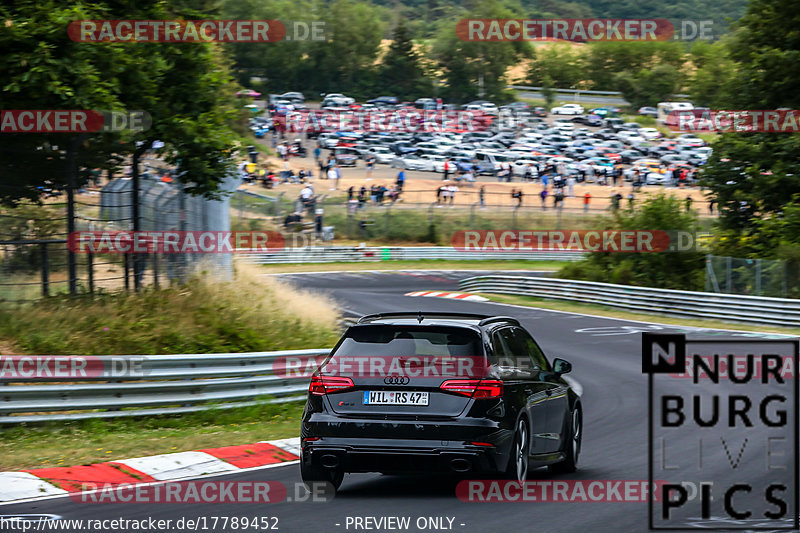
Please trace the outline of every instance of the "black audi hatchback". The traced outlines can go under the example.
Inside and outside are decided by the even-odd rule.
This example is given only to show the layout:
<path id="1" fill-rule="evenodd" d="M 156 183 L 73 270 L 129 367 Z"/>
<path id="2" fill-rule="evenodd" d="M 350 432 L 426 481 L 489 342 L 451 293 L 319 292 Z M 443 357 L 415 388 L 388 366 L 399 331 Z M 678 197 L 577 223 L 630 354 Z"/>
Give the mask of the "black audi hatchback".
<path id="1" fill-rule="evenodd" d="M 441 472 L 500 475 L 515 480 L 525 480 L 530 467 L 548 466 L 554 472 L 571 472 L 576 469 L 582 440 L 582 409 L 580 399 L 562 376 L 571 370 L 570 362 L 557 358 L 550 362 L 532 337 L 515 318 L 457 313 L 396 313 L 365 316 L 349 328 L 312 377 L 301 426 L 301 475 L 305 483 L 326 481 L 339 488 L 345 473 L 362 472 L 400 473 L 405 472 Z"/>

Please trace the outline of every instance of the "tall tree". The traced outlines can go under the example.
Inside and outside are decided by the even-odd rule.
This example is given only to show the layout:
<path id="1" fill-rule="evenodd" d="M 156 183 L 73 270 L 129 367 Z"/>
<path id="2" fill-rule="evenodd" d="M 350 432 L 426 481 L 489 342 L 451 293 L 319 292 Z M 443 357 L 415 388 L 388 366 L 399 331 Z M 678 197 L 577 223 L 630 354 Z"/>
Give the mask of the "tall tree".
<path id="1" fill-rule="evenodd" d="M 421 63 L 421 58 L 416 49 L 405 20 L 401 18 L 395 27 L 392 42 L 382 59 L 378 77 L 379 88 L 381 92 L 392 94 L 403 100 L 409 100 L 430 95 L 433 89 L 432 83 Z"/>
<path id="2" fill-rule="evenodd" d="M 464 101 L 477 97 L 481 97 L 488 100 L 502 101 L 512 99 L 505 91 L 507 69 L 518 62 L 520 58 L 529 56 L 531 52 L 530 44 L 522 41 L 500 42 L 465 41 L 456 34 L 456 23 L 462 19 L 499 19 L 518 18 L 517 13 L 496 0 L 487 0 L 475 4 L 470 11 L 455 18 L 446 20 L 441 23 L 434 42 L 432 54 L 445 80 L 444 96 L 457 101 Z"/>

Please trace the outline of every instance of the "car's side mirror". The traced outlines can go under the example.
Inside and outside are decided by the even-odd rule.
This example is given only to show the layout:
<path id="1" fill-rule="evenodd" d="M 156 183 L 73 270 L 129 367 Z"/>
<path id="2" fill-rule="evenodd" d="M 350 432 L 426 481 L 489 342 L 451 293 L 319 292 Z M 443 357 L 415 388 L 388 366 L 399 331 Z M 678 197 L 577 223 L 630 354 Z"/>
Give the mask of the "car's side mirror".
<path id="1" fill-rule="evenodd" d="M 556 374 L 565 374 L 571 372 L 572 368 L 572 364 L 567 361 L 556 357 L 553 361 L 553 369 Z"/>

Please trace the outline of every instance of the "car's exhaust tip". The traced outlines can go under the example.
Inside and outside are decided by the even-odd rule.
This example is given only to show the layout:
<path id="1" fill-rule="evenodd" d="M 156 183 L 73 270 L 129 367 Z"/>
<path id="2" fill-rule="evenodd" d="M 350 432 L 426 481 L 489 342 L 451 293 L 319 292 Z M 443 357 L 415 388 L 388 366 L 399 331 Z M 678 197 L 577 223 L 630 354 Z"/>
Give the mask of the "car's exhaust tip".
<path id="1" fill-rule="evenodd" d="M 330 469 L 334 469 L 338 468 L 340 463 L 339 459 L 336 455 L 332 454 L 325 454 L 320 457 L 320 465 L 325 468 Z"/>
<path id="2" fill-rule="evenodd" d="M 455 472 L 460 473 L 469 472 L 472 468 L 472 463 L 468 459 L 462 458 L 455 458 L 450 461 L 450 469 Z"/>

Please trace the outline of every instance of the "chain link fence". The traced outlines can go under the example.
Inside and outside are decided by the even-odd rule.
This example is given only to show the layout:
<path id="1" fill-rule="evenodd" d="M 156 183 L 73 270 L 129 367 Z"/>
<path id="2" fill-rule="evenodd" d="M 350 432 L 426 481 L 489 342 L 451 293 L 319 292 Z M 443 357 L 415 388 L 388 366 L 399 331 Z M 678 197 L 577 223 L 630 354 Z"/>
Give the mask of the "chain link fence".
<path id="1" fill-rule="evenodd" d="M 779 260 L 757 259 L 747 259 L 724 256 L 715 256 L 710 254 L 706 256 L 705 288 L 706 292 L 775 297 L 789 297 L 797 292 L 799 280 L 790 278 L 787 262 Z"/>

